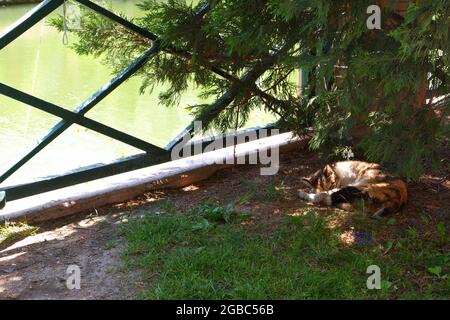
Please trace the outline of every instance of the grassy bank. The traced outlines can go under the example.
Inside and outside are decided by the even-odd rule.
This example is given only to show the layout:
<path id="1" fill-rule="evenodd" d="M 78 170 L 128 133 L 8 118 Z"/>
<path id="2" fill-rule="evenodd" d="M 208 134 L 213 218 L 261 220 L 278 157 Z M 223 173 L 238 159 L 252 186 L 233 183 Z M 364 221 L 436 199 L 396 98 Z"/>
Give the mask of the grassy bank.
<path id="1" fill-rule="evenodd" d="M 334 227 L 332 217 L 322 216 L 310 208 L 299 209 L 289 215 L 266 220 L 256 220 L 249 212 L 241 212 L 230 205 L 224 206 L 214 202 L 207 201 L 192 207 L 187 211 L 179 212 L 168 202 L 126 225 L 122 230 L 129 246 L 124 256 L 128 268 L 142 268 L 146 285 L 142 297 L 148 299 L 378 299 L 447 299 L 450 294 L 449 280 L 446 274 L 449 261 L 449 254 L 442 249 L 448 241 L 445 226 L 439 225 L 441 237 L 430 241 L 429 235 L 410 229 L 398 236 L 395 241 L 381 242 L 376 240 L 376 229 L 380 223 L 364 218 L 355 219 L 354 227 L 358 231 L 358 225 L 370 226 L 371 232 L 346 234 L 354 240 L 350 243 L 340 228 Z M 378 265 L 381 270 L 381 290 L 368 290 L 366 283 L 369 276 L 366 272 L 369 265 Z M 382 227 L 396 229 L 395 220 L 381 221 Z"/>
<path id="2" fill-rule="evenodd" d="M 33 234 L 39 228 L 32 226 L 28 225 L 25 223 L 21 223 L 5 222 L 0 225 L 0 248 L 11 242 L 21 238 L 24 238 L 28 236 Z"/>

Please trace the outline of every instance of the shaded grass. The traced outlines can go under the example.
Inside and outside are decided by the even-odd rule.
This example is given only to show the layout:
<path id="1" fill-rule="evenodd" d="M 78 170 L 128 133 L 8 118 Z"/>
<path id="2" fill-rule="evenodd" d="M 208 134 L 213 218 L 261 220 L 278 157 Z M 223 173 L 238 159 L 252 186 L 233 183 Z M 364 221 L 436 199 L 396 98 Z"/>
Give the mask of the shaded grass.
<path id="1" fill-rule="evenodd" d="M 249 179 L 241 178 L 240 182 L 244 191 L 244 192 L 237 200 L 238 204 L 242 205 L 247 204 L 254 200 L 259 201 L 266 201 L 278 202 L 286 200 L 286 193 L 285 189 L 284 180 L 280 179 L 273 179 L 269 182 L 263 181 L 257 181 Z"/>
<path id="2" fill-rule="evenodd" d="M 394 243 L 382 243 L 373 242 L 348 246 L 341 241 L 339 228 L 329 228 L 327 218 L 318 216 L 313 210 L 302 216 L 287 216 L 249 224 L 248 217 L 229 207 L 222 208 L 209 202 L 193 208 L 186 213 L 177 213 L 172 209 L 150 213 L 125 225 L 121 231 L 127 240 L 128 247 L 124 255 L 127 267 L 138 267 L 143 270 L 146 286 L 142 298 L 149 299 L 367 299 L 378 298 L 421 299 L 448 299 L 450 295 L 449 282 L 447 278 L 449 255 L 441 250 L 442 244 L 431 241 L 423 242 L 417 232 L 409 231 Z M 366 286 L 367 276 L 367 267 L 374 264 L 381 268 L 382 290 L 368 290 Z"/>

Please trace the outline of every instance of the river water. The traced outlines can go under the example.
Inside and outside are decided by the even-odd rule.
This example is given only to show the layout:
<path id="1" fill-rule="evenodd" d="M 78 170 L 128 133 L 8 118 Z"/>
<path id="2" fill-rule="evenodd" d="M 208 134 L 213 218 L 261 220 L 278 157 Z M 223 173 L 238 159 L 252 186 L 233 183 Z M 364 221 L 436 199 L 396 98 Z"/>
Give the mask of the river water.
<path id="1" fill-rule="evenodd" d="M 90 57 L 76 55 L 74 51 L 62 44 L 62 35 L 46 24 L 44 20 L 29 30 L 18 39 L 0 51 L 0 82 L 18 89 L 65 108 L 72 110 L 112 78 L 111 70 L 102 65 L 100 61 Z M 132 78 L 117 89 L 87 114 L 88 117 L 160 146 L 164 146 L 193 119 L 184 107 L 199 103 L 206 103 L 197 97 L 197 91 L 192 89 L 182 97 L 180 106 L 167 108 L 158 104 L 158 94 L 165 86 L 159 87 L 151 94 L 139 95 L 139 78 Z M 32 181 L 41 177 L 60 174 L 79 167 L 101 162 L 108 162 L 118 158 L 134 154 L 141 151 L 117 141 L 74 124 L 11 177 L 1 185 L 7 185 Z M 37 144 L 60 119 L 0 95 L 0 173 L 4 172 Z M 20 5 L 0 8 L 0 32 L 31 9 L 34 5 Z M 112 4 L 115 11 L 124 13 L 128 16 L 139 16 L 140 12 L 133 1 L 114 0 Z M 267 123 L 273 120 L 273 116 L 257 111 L 248 126 Z M 69 43 L 77 40 L 69 33 Z"/>

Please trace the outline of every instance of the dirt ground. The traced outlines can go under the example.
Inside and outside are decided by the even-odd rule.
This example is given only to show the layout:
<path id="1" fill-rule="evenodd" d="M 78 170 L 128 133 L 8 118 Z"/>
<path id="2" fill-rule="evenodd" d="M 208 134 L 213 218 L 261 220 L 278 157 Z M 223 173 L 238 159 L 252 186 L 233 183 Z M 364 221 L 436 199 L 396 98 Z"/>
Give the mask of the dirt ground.
<path id="1" fill-rule="evenodd" d="M 121 215 L 109 214 L 102 216 L 92 216 L 46 224 L 40 227 L 37 233 L 0 249 L 0 299 L 124 299 L 131 298 L 135 291 L 130 284 L 137 282 L 137 275 L 132 273 L 125 273 L 120 270 L 121 262 L 119 256 L 124 244 L 110 242 L 118 237 L 116 235 L 117 226 L 122 222 Z M 76 265 L 80 267 L 81 273 L 81 289 L 69 290 L 66 285 L 67 270 L 70 265 Z"/>
<path id="2" fill-rule="evenodd" d="M 302 187 L 300 178 L 321 167 L 324 163 L 314 154 L 301 150 L 281 156 L 281 167 L 278 175 L 265 177 L 259 175 L 259 168 L 255 166 L 239 166 L 222 170 L 209 179 L 197 184 L 180 189 L 148 193 L 132 201 L 105 208 L 96 209 L 70 218 L 43 224 L 35 234 L 12 242 L 0 244 L 0 299 L 132 299 L 139 295 L 140 290 L 144 285 L 140 280 L 139 271 L 124 270 L 120 256 L 125 244 L 116 230 L 132 216 L 143 214 L 160 204 L 162 200 L 169 200 L 178 210 L 183 210 L 208 199 L 215 199 L 225 204 L 232 202 L 241 209 L 252 212 L 254 219 L 265 219 L 294 212 L 299 206 L 304 205 L 296 196 L 297 190 Z M 394 216 L 397 222 L 393 232 L 391 227 L 383 233 L 382 225 L 377 235 L 389 239 L 395 238 L 395 233 L 412 226 L 421 231 L 428 227 L 432 238 L 437 223 L 441 222 L 450 227 L 450 168 L 448 151 L 442 157 L 444 166 L 436 173 L 424 175 L 420 181 L 408 185 L 409 203 L 402 212 Z M 66 285 L 67 269 L 71 265 L 78 265 L 81 269 L 81 289 L 69 290 Z M 349 228 L 349 215 L 336 210 L 315 208 L 325 214 L 336 214 L 336 222 L 343 231 Z M 272 184 L 283 189 L 283 199 L 264 199 L 257 193 Z M 244 201 L 237 199 L 248 192 L 253 187 L 254 194 L 252 200 Z M 431 222 L 424 225 L 424 218 Z"/>

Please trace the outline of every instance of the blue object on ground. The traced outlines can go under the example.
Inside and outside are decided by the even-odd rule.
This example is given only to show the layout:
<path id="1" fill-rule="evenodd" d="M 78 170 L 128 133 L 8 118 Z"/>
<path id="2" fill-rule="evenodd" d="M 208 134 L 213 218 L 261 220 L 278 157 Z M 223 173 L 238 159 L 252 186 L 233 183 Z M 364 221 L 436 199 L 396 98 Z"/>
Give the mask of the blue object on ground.
<path id="1" fill-rule="evenodd" d="M 353 235 L 355 238 L 357 244 L 371 244 L 372 242 L 372 238 L 370 234 L 363 232 L 359 231 L 355 231 L 354 230 Z"/>

